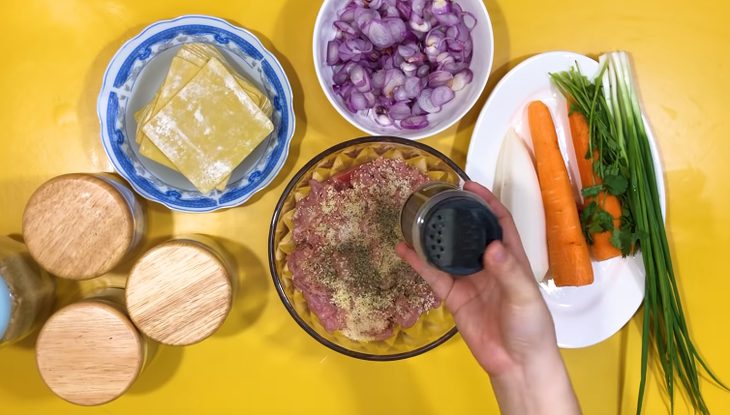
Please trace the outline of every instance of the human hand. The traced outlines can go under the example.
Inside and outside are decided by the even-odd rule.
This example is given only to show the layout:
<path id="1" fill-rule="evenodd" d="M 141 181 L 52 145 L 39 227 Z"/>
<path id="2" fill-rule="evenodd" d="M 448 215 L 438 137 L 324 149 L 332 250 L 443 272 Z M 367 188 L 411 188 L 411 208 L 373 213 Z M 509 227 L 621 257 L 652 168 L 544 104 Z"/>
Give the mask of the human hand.
<path id="1" fill-rule="evenodd" d="M 489 374 L 498 399 L 504 412 L 517 413 L 580 413 L 573 392 L 557 347 L 553 321 L 536 284 L 529 263 L 510 213 L 489 190 L 474 182 L 467 182 L 463 188 L 483 198 L 498 219 L 503 231 L 503 240 L 493 242 L 488 246 L 483 258 L 484 270 L 469 276 L 455 278 L 424 263 L 412 249 L 402 242 L 396 248 L 396 252 L 420 274 L 453 315 L 459 331 L 478 362 Z M 567 411 L 556 411 L 556 405 L 544 409 L 539 403 L 521 400 L 522 388 L 549 388 L 551 384 L 566 396 Z M 549 389 L 532 390 L 541 394 L 549 393 Z"/>

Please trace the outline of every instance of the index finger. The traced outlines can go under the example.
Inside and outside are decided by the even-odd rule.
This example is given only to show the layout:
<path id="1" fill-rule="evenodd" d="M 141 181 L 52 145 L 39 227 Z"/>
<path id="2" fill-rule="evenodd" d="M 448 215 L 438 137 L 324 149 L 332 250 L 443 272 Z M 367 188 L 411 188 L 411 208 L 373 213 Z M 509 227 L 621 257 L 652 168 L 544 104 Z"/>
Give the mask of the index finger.
<path id="1" fill-rule="evenodd" d="M 464 189 L 480 196 L 487 204 L 497 218 L 503 232 L 503 243 L 520 259 L 528 260 L 520 237 L 510 212 L 489 189 L 473 181 L 465 182 Z"/>

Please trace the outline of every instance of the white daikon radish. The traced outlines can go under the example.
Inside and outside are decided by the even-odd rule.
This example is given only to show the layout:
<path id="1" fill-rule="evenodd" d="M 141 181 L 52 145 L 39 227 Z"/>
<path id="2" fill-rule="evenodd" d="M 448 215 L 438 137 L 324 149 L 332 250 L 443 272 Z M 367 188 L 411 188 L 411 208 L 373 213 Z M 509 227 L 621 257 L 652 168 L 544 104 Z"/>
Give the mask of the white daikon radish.
<path id="1" fill-rule="evenodd" d="M 495 194 L 511 213 L 516 226 L 519 233 L 533 272 L 537 281 L 542 281 L 548 270 L 548 260 L 544 211 L 538 179 L 531 154 L 526 144 L 512 128 L 506 135 L 500 149 L 496 169 L 493 190 Z"/>

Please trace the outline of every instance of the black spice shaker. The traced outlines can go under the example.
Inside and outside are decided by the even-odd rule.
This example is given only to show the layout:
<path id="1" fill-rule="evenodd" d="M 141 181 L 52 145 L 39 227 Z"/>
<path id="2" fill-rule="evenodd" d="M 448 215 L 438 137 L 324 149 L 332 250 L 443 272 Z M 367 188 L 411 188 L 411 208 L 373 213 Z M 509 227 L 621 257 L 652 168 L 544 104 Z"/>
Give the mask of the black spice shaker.
<path id="1" fill-rule="evenodd" d="M 495 215 L 491 211 L 485 202 L 478 196 L 448 183 L 440 182 L 431 182 L 420 187 L 409 196 L 401 211 L 400 220 L 401 229 L 404 239 L 417 253 L 421 258 L 436 268 L 456 276 L 470 275 L 483 269 L 482 258 L 488 244 L 495 240 L 502 240 L 502 230 Z"/>

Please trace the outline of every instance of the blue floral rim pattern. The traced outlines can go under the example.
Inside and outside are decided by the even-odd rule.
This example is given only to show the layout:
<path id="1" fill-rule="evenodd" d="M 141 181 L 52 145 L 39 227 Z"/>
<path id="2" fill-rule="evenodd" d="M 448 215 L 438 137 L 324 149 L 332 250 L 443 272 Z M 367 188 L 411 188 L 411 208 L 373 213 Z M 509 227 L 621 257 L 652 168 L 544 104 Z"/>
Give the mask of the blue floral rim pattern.
<path id="1" fill-rule="evenodd" d="M 136 37 L 127 42 L 115 55 L 105 73 L 97 108 L 101 126 L 101 134 L 104 148 L 118 173 L 128 181 L 136 191 L 146 198 L 163 204 L 174 210 L 189 212 L 205 212 L 240 205 L 272 181 L 284 164 L 295 127 L 291 87 L 284 71 L 276 58 L 264 48 L 255 36 L 243 29 L 232 26 L 223 20 L 207 16 L 190 15 L 171 20 L 158 22 L 148 27 Z M 243 179 L 229 185 L 224 191 L 211 196 L 188 190 L 182 190 L 166 184 L 146 170 L 131 148 L 124 127 L 125 109 L 124 101 L 131 93 L 132 87 L 143 66 L 158 52 L 174 45 L 178 38 L 191 39 L 202 39 L 222 49 L 226 48 L 239 56 L 255 61 L 266 84 L 274 109 L 275 131 L 265 141 L 268 146 L 262 159 Z M 130 52 L 125 51 L 135 43 L 139 43 Z M 114 66 L 121 61 L 121 65 Z"/>

